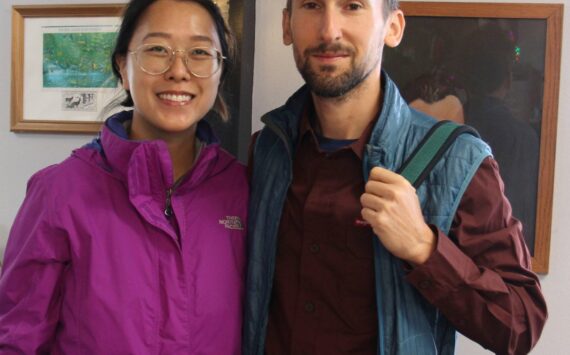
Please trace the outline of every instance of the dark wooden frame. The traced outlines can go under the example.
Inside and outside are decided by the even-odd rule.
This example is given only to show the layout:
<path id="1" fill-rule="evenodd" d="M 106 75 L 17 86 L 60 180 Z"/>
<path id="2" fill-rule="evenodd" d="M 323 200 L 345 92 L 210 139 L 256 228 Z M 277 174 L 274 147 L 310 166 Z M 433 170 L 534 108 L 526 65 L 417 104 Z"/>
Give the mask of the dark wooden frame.
<path id="1" fill-rule="evenodd" d="M 559 95 L 559 76 L 561 61 L 561 49 L 563 4 L 472 3 L 434 2 L 410 2 L 406 1 L 399 4 L 406 17 L 438 17 L 512 19 L 541 19 L 546 21 L 546 39 L 543 108 L 541 125 L 539 171 L 537 193 L 536 223 L 533 261 L 533 271 L 540 273 L 548 273 L 549 263 L 554 173 L 557 122 Z"/>

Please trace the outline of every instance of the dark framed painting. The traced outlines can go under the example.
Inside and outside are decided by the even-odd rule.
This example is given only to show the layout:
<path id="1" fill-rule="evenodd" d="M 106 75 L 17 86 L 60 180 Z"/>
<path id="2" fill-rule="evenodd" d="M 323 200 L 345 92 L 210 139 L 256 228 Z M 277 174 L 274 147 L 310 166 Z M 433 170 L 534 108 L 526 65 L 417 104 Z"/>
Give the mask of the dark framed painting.
<path id="1" fill-rule="evenodd" d="M 440 119 L 447 119 L 473 126 L 491 147 L 505 185 L 505 192 L 511 203 L 513 213 L 522 223 L 526 242 L 532 256 L 533 270 L 540 273 L 548 273 L 552 209 L 552 202 L 558 106 L 563 4 L 454 3 L 446 2 L 405 2 L 399 3 L 406 17 L 405 33 L 401 45 L 384 51 L 383 67 L 399 86 L 403 96 L 412 107 Z"/>

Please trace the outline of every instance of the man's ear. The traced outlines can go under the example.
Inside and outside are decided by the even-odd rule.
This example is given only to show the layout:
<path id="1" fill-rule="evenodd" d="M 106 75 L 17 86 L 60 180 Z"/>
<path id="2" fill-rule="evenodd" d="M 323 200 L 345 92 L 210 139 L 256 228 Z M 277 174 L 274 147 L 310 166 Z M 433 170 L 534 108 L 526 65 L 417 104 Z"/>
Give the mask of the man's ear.
<path id="1" fill-rule="evenodd" d="M 128 77 L 127 68 L 127 61 L 125 56 L 121 56 L 119 55 L 115 57 L 115 61 L 119 69 L 123 89 L 129 91 L 130 89 L 130 85 Z"/>
<path id="2" fill-rule="evenodd" d="M 282 13 L 282 21 L 283 39 L 283 43 L 288 46 L 288 45 L 292 44 L 292 39 L 290 21 L 291 19 L 289 10 L 285 8 Z"/>
<path id="3" fill-rule="evenodd" d="M 403 37 L 405 26 L 405 20 L 404 15 L 402 11 L 398 9 L 392 12 L 388 17 L 386 25 L 386 33 L 384 39 L 384 43 L 389 47 L 395 47 L 399 45 Z"/>

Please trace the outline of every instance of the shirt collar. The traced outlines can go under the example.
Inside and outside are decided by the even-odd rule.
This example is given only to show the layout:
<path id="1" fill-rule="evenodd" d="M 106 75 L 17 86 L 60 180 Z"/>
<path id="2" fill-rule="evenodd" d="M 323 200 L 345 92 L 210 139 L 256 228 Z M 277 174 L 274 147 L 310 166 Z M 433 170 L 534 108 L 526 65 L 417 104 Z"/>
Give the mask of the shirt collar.
<path id="1" fill-rule="evenodd" d="M 312 99 L 309 99 L 302 112 L 300 123 L 300 138 L 303 140 L 308 133 L 313 140 L 314 144 L 318 145 L 314 124 L 316 117 Z M 369 140 L 373 129 L 378 119 L 378 114 L 376 118 L 369 123 L 359 138 L 351 144 L 346 149 L 351 149 L 361 161 L 363 158 L 366 146 Z"/>

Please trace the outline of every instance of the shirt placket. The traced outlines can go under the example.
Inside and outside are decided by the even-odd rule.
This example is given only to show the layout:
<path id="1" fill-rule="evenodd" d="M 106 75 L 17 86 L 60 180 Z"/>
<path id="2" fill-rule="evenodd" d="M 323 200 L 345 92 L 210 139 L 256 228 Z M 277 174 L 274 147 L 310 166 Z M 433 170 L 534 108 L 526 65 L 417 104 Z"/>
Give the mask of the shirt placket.
<path id="1" fill-rule="evenodd" d="M 329 243 L 335 239 L 342 238 L 344 234 L 342 228 L 337 228 L 340 221 L 334 221 L 334 201 L 336 188 L 326 183 L 326 175 L 334 173 L 334 153 L 324 153 L 313 151 L 311 155 L 313 159 L 311 164 L 315 169 L 311 175 L 318 184 L 313 184 L 311 189 L 307 196 L 303 210 L 303 227 L 302 250 L 300 257 L 299 282 L 297 301 L 295 307 L 295 323 L 303 326 L 293 326 L 291 354 L 314 354 L 320 330 L 323 311 L 327 305 L 323 301 L 327 297 L 319 293 L 326 288 L 319 284 L 330 278 L 324 276 L 327 271 L 324 267 Z"/>

